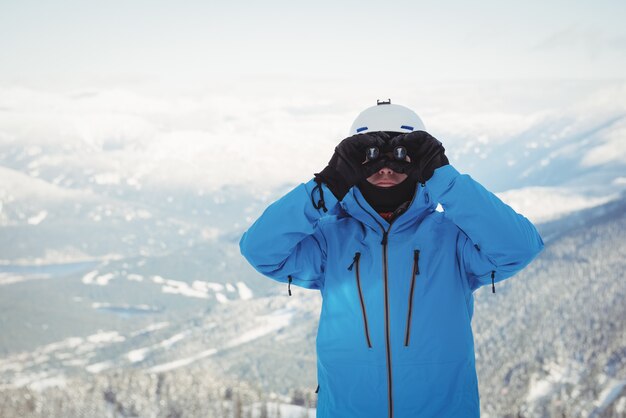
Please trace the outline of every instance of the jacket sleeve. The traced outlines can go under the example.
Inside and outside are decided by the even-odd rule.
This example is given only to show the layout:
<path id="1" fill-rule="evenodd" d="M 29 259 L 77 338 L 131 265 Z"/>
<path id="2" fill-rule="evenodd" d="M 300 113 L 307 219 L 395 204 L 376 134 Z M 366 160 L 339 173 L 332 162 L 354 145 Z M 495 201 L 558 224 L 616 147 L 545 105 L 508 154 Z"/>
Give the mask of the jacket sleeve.
<path id="1" fill-rule="evenodd" d="M 320 203 L 320 190 L 313 178 L 312 179 L 306 183 L 300 184 L 284 196 L 267 207 L 263 213 L 242 236 L 239 243 L 241 253 L 258 272 L 280 282 L 288 282 L 290 277 L 294 285 L 312 289 L 322 289 L 326 259 L 326 242 L 319 226 L 319 221 L 325 216 L 333 213 L 338 201 L 324 183 L 321 186 L 327 212 L 313 204 L 314 201 Z"/>
<path id="2" fill-rule="evenodd" d="M 426 186 L 433 199 L 441 204 L 444 209 L 444 216 L 452 221 L 461 230 L 460 238 L 457 243 L 457 254 L 466 269 L 471 292 L 485 285 L 501 281 L 514 275 L 530 263 L 544 249 L 544 242 L 533 224 L 525 217 L 514 210 L 468 175 L 459 173 L 451 164 L 437 168 Z"/>

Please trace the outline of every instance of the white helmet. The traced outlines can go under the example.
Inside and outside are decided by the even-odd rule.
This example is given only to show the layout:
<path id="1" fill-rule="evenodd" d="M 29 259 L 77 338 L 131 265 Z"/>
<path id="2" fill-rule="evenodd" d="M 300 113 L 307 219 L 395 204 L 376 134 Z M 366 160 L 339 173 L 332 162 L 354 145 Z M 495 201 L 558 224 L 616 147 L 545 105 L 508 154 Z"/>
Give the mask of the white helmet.
<path id="1" fill-rule="evenodd" d="M 377 131 L 385 131 L 405 133 L 420 130 L 426 130 L 425 126 L 419 116 L 414 112 L 408 108 L 400 105 L 391 104 L 391 100 L 383 101 L 378 100 L 376 106 L 369 107 L 360 113 L 353 123 L 350 129 L 350 136 L 361 133 L 365 133 Z"/>

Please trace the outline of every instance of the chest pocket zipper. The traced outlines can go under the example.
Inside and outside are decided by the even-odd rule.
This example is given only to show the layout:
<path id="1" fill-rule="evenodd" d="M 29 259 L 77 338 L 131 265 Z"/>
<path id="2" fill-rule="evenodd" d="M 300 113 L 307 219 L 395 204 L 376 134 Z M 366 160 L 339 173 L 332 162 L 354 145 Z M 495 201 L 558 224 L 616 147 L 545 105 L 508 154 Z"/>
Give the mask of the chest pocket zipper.
<path id="1" fill-rule="evenodd" d="M 407 321 L 404 346 L 408 346 L 409 344 L 410 334 L 412 314 L 413 298 L 416 276 L 420 274 L 419 269 L 419 260 L 420 250 L 414 250 L 414 260 L 410 287 L 408 303 L 408 308 Z"/>
<path id="2" fill-rule="evenodd" d="M 355 275 L 358 292 L 361 307 L 364 326 L 364 330 L 367 344 L 368 348 L 372 348 L 369 332 L 366 309 L 361 286 L 360 277 L 360 273 L 359 262 L 361 253 L 356 251 L 353 261 L 347 269 L 351 271 L 355 266 Z"/>

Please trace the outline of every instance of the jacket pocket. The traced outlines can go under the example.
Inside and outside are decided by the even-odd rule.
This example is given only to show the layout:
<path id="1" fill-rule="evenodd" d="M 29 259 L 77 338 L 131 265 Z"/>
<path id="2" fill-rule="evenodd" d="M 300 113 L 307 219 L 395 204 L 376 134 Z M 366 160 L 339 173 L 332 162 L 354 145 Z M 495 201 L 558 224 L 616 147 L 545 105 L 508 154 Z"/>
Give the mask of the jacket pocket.
<path id="1" fill-rule="evenodd" d="M 359 262 L 361 253 L 356 251 L 352 264 L 348 268 L 348 270 L 352 270 L 355 266 L 355 276 L 359 299 L 360 301 L 364 327 L 364 331 L 366 339 L 367 347 L 372 348 L 371 340 L 370 338 L 367 318 L 367 314 L 364 300 L 361 286 L 360 275 L 360 271 Z"/>
<path id="2" fill-rule="evenodd" d="M 419 275 L 419 258 L 420 250 L 416 249 L 414 252 L 413 267 L 412 272 L 408 303 L 408 308 L 406 328 L 404 345 L 409 346 L 411 324 L 413 303 L 413 298 L 416 276 Z"/>

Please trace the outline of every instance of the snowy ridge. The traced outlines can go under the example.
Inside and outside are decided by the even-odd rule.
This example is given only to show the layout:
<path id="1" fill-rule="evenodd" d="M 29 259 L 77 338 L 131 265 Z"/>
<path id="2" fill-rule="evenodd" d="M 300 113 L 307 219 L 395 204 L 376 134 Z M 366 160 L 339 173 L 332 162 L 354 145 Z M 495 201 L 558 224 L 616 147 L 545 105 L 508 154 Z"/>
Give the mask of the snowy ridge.
<path id="1" fill-rule="evenodd" d="M 606 203 L 620 198 L 620 193 L 614 193 L 602 196 L 595 196 L 583 193 L 575 189 L 559 187 L 528 187 L 524 188 L 510 190 L 501 193 L 497 193 L 497 196 L 512 207 L 516 212 L 521 213 L 532 221 L 533 223 L 538 224 L 556 220 L 574 212 L 593 207 L 601 206 Z"/>

